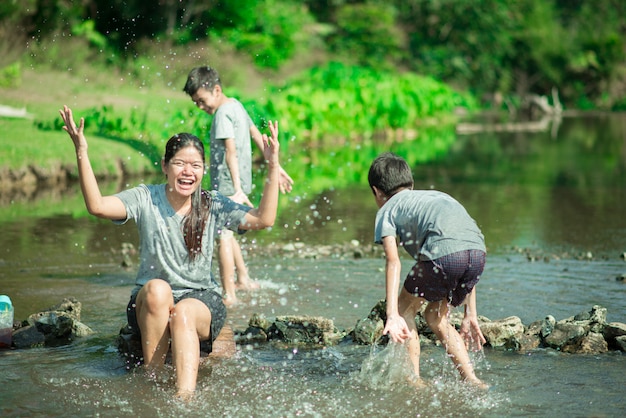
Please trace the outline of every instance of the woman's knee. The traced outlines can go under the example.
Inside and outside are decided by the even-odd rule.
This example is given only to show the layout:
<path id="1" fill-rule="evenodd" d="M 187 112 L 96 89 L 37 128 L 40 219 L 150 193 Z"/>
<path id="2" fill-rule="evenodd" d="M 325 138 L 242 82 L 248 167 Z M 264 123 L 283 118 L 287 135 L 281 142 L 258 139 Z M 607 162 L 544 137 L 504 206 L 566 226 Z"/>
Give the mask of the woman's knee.
<path id="1" fill-rule="evenodd" d="M 173 303 L 173 296 L 171 287 L 167 282 L 161 279 L 153 279 L 144 284 L 137 297 L 137 305 L 144 305 L 160 307 L 164 305 L 170 307 Z"/>
<path id="2" fill-rule="evenodd" d="M 207 306 L 199 300 L 191 298 L 187 298 L 178 302 L 171 311 L 170 324 L 171 329 L 183 328 L 187 327 L 191 329 L 202 329 L 211 324 L 211 313 Z"/>

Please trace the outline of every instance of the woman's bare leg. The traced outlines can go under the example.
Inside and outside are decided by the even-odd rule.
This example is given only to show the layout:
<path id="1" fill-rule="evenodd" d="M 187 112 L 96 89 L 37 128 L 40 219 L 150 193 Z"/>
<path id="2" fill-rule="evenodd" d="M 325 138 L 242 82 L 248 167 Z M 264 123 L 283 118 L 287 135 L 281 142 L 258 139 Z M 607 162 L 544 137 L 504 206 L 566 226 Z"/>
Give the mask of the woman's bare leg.
<path id="1" fill-rule="evenodd" d="M 212 316 L 210 311 L 206 305 L 197 299 L 190 298 L 182 300 L 176 304 L 171 314 L 170 325 L 172 353 L 172 359 L 176 375 L 177 396 L 183 399 L 189 399 L 193 394 L 196 387 L 198 370 L 200 362 L 200 341 L 210 338 L 210 328 Z"/>
<path id="2" fill-rule="evenodd" d="M 171 288 L 168 283 L 160 279 L 153 279 L 146 283 L 140 290 L 136 299 L 136 314 L 141 334 L 142 350 L 144 358 L 144 364 L 150 369 L 156 369 L 162 367 L 165 361 L 169 347 L 169 341 L 170 337 L 169 328 L 169 322 L 170 312 L 173 307 L 173 298 Z"/>

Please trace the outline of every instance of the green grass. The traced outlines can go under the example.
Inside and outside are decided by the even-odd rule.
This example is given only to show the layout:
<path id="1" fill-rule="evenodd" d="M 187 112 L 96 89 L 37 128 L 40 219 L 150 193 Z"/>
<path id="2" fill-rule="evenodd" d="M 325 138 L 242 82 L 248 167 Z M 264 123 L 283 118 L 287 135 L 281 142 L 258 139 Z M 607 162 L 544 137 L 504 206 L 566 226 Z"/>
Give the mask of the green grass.
<path id="1" fill-rule="evenodd" d="M 76 158 L 73 144 L 69 136 L 63 130 L 40 130 L 35 127 L 33 121 L 28 120 L 0 118 L 0 128 L 3 138 L 0 142 L 0 166 L 6 168 L 17 170 L 32 166 L 44 168 L 63 167 L 73 167 L 75 175 Z M 143 173 L 155 170 L 155 164 L 131 146 L 131 144 L 96 136 L 89 136 L 89 151 L 94 172 L 99 176 L 114 176 L 118 171 L 119 161 L 123 162 L 127 172 Z"/>

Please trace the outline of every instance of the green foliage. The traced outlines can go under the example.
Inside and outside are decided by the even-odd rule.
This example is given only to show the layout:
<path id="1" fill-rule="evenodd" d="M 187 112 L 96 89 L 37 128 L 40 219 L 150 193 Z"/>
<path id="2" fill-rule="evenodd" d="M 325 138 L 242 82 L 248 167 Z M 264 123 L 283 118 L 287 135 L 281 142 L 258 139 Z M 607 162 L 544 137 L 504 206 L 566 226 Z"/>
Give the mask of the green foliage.
<path id="1" fill-rule="evenodd" d="M 0 87 L 19 87 L 21 80 L 21 62 L 14 62 L 14 63 L 0 69 Z"/>
<path id="2" fill-rule="evenodd" d="M 289 0 L 265 0 L 254 2 L 241 0 L 226 3 L 213 18 L 217 24 L 209 30 L 213 39 L 224 39 L 232 43 L 236 48 L 252 57 L 256 65 L 263 68 L 277 68 L 281 64 L 308 45 L 311 34 L 305 31 L 314 21 L 306 9 L 301 6 L 300 2 Z"/>
<path id="3" fill-rule="evenodd" d="M 329 38 L 329 45 L 331 49 L 340 55 L 346 55 L 350 57 L 348 60 L 377 69 L 390 69 L 400 56 L 402 45 L 402 34 L 396 24 L 397 10 L 389 3 L 353 3 L 340 6 L 335 16 L 337 30 Z"/>
<path id="4" fill-rule="evenodd" d="M 299 138 L 306 138 L 313 143 L 333 143 L 342 137 L 344 141 L 356 135 L 366 137 L 370 137 L 381 131 L 411 127 L 425 123 L 426 119 L 450 115 L 457 107 L 476 108 L 476 103 L 471 96 L 454 91 L 449 87 L 429 77 L 424 77 L 409 73 L 398 75 L 355 66 L 348 66 L 338 63 L 331 63 L 327 66 L 314 68 L 291 80 L 286 84 L 275 89 L 267 103 L 265 113 L 269 117 L 287 121 L 283 125 L 284 129 Z"/>
<path id="5" fill-rule="evenodd" d="M 546 95 L 556 86 L 566 106 L 579 103 L 579 84 L 585 84 L 584 95 L 593 106 L 610 107 L 620 100 L 626 65 L 626 2 L 618 0 L 390 0 L 386 2 L 367 0 L 275 0 L 212 2 L 162 1 L 158 7 L 142 0 L 90 0 L 84 3 L 65 0 L 12 0 L 0 3 L 0 69 L 22 58 L 38 65 L 44 63 L 59 69 L 75 69 L 83 63 L 105 62 L 149 84 L 153 81 L 139 64 L 156 57 L 143 57 L 146 44 L 154 43 L 164 48 L 178 45 L 199 44 L 208 49 L 212 61 L 220 61 L 223 51 L 235 50 L 250 57 L 258 69 L 280 70 L 326 60 L 330 52 L 332 60 L 394 72 L 397 68 L 427 75 L 481 95 L 503 95 L 509 103 L 532 93 Z M 403 117 L 399 114 L 397 124 L 402 124 Z M 393 105 L 401 109 L 403 104 L 399 102 Z"/>
<path id="6" fill-rule="evenodd" d="M 409 35 L 410 60 L 406 64 L 414 70 L 436 75 L 440 79 L 483 93 L 501 92 L 507 95 L 523 96 L 529 93 L 547 94 L 554 86 L 559 89 L 561 98 L 570 103 L 579 103 L 580 95 L 575 85 L 582 82 L 587 85 L 585 96 L 597 104 L 605 100 L 602 89 L 609 83 L 616 82 L 619 69 L 625 65 L 626 3 L 612 0 L 582 0 L 574 2 L 563 0 L 521 0 L 513 2 L 506 0 L 466 0 L 444 1 L 398 0 L 393 2 L 399 11 L 399 20 Z"/>
<path id="7" fill-rule="evenodd" d="M 103 49 L 107 46 L 107 41 L 105 37 L 101 34 L 95 30 L 95 20 L 85 20 L 73 26 L 72 30 L 74 34 L 78 36 L 82 36 L 89 41 L 90 44 L 96 47 Z"/>

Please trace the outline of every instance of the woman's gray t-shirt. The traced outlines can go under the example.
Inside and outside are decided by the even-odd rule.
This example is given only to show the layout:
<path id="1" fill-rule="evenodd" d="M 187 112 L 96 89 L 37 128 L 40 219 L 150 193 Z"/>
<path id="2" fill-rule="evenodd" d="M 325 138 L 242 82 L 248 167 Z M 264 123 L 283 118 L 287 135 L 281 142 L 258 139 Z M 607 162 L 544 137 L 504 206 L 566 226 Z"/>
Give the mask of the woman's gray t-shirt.
<path id="1" fill-rule="evenodd" d="M 404 190 L 394 195 L 381 207 L 377 213 L 375 224 L 375 243 L 382 243 L 382 239 L 387 236 L 399 237 L 399 243 L 415 260 L 422 259 L 434 260 L 440 257 L 460 251 L 475 249 L 486 251 L 483 235 L 475 222 L 460 203 L 446 193 L 428 190 Z"/>
<path id="2" fill-rule="evenodd" d="M 134 219 L 138 227 L 140 242 L 140 264 L 136 279 L 136 285 L 141 286 L 151 279 L 158 278 L 165 280 L 170 284 L 176 298 L 191 290 L 198 289 L 218 289 L 220 286 L 214 278 L 212 272 L 212 262 L 215 237 L 225 228 L 237 231 L 246 214 L 251 208 L 236 203 L 215 191 L 210 192 L 211 200 L 210 211 L 202 241 L 202 253 L 194 261 L 190 262 L 182 231 L 184 217 L 175 212 L 167 199 L 165 192 L 166 183 L 158 185 L 142 185 L 116 194 L 124 203 L 127 213 L 127 219 L 114 222 L 121 224 L 125 223 L 130 219 Z"/>

